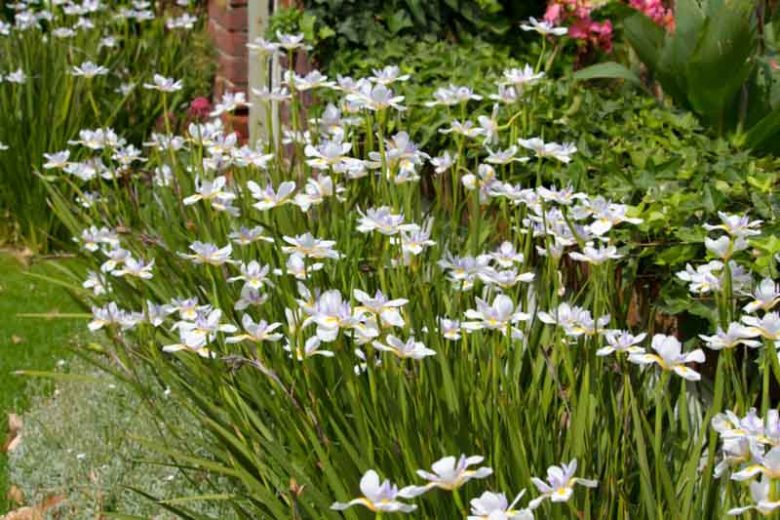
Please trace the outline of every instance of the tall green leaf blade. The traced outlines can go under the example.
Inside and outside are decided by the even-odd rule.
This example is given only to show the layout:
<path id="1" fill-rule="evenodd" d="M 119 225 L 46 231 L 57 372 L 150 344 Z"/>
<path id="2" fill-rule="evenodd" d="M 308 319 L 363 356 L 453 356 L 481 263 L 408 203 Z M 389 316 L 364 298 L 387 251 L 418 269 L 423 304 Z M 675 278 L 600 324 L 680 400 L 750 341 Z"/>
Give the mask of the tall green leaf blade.
<path id="1" fill-rule="evenodd" d="M 780 130 L 780 107 L 777 107 L 763 118 L 745 133 L 745 144 L 750 149 L 766 151 L 778 149 L 778 143 L 772 142 L 772 138 L 776 136 Z"/>
<path id="2" fill-rule="evenodd" d="M 657 74 L 665 90 L 674 97 L 677 102 L 685 106 L 689 106 L 689 88 L 686 75 L 688 63 L 700 37 L 702 28 L 705 22 L 704 14 L 696 0 L 679 0 L 675 5 L 675 31 L 666 37 L 666 44 L 660 53 Z"/>
<path id="3" fill-rule="evenodd" d="M 722 130 L 733 127 L 736 122 L 737 100 L 741 87 L 748 79 L 756 65 L 755 54 L 757 50 L 757 32 L 752 21 L 752 3 L 747 0 L 737 0 L 723 3 L 717 14 L 707 18 L 704 25 L 695 51 L 691 56 L 687 66 L 688 98 L 693 109 L 713 122 Z"/>
<path id="4" fill-rule="evenodd" d="M 643 14 L 639 13 L 627 17 L 624 21 L 624 32 L 627 39 L 642 61 L 654 72 L 657 68 L 660 56 L 660 52 L 664 43 L 664 31 Z"/>

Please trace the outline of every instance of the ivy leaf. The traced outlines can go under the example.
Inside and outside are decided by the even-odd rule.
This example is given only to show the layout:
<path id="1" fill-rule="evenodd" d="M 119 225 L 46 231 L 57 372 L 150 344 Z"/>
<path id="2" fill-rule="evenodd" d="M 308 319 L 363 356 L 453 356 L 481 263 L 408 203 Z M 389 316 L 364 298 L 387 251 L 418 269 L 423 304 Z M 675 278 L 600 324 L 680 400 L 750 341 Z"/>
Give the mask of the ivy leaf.
<path id="1" fill-rule="evenodd" d="M 308 13 L 304 12 L 300 19 L 299 24 L 299 30 L 304 34 L 305 40 L 310 42 L 314 41 L 315 31 L 316 16 L 312 15 Z"/>
<path id="2" fill-rule="evenodd" d="M 751 199 L 754 208 L 757 213 L 762 217 L 766 219 L 773 219 L 773 211 L 771 206 L 767 200 L 758 193 L 752 191 L 751 195 Z"/>
<path id="3" fill-rule="evenodd" d="M 659 254 L 656 259 L 656 264 L 661 265 L 672 266 L 682 264 L 698 257 L 700 248 L 698 245 L 688 244 L 683 244 L 670 247 Z"/>
<path id="4" fill-rule="evenodd" d="M 319 40 L 324 40 L 336 35 L 336 33 L 334 29 L 327 25 L 324 25 L 319 28 L 318 33 L 317 33 Z"/>
<path id="5" fill-rule="evenodd" d="M 403 30 L 403 29 L 413 27 L 413 23 L 407 11 L 400 9 L 391 14 L 387 19 L 387 26 L 389 31 L 393 34 L 397 34 Z"/>

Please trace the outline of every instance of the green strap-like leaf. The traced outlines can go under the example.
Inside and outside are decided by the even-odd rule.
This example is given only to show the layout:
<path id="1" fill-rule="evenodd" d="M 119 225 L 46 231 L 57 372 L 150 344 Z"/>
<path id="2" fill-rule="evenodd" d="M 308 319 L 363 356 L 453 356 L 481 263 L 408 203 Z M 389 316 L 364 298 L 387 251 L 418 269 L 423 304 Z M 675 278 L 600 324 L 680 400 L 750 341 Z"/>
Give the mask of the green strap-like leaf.
<path id="1" fill-rule="evenodd" d="M 777 107 L 746 132 L 745 137 L 745 143 L 748 148 L 756 150 L 775 150 L 779 147 L 777 142 L 772 143 L 772 139 L 777 136 L 780 131 L 780 107 Z"/>
<path id="2" fill-rule="evenodd" d="M 658 65 L 661 49 L 663 48 L 665 35 L 663 29 L 658 26 L 643 14 L 639 13 L 628 17 L 624 21 L 624 34 L 634 50 L 636 51 L 641 61 L 647 65 L 651 70 L 655 71 Z"/>
<path id="3" fill-rule="evenodd" d="M 574 79 L 581 81 L 595 79 L 622 79 L 637 85 L 643 85 L 638 75 L 623 65 L 615 62 L 608 62 L 600 63 L 581 69 L 574 73 Z"/>
<path id="4" fill-rule="evenodd" d="M 685 64 L 688 97 L 693 109 L 713 122 L 722 131 L 732 128 L 736 125 L 737 101 L 742 86 L 748 79 L 756 64 L 755 55 L 757 48 L 757 31 L 752 21 L 752 4 L 744 0 L 724 2 L 717 15 L 707 17 L 700 31 L 696 48 Z"/>

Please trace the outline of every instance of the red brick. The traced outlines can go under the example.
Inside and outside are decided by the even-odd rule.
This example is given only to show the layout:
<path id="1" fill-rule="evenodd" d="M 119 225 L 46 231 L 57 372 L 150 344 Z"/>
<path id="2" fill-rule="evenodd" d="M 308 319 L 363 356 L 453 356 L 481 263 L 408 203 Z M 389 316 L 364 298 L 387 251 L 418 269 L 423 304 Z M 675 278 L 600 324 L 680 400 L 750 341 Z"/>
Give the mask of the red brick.
<path id="1" fill-rule="evenodd" d="M 221 6 L 216 2 L 209 3 L 209 19 L 215 21 L 222 27 L 230 31 L 247 31 L 247 20 L 248 18 L 246 6 L 239 7 Z"/>
<path id="2" fill-rule="evenodd" d="M 235 57 L 219 52 L 218 55 L 218 74 L 235 84 L 245 84 L 248 82 L 247 59 L 244 57 Z"/>
<path id="3" fill-rule="evenodd" d="M 242 142 L 245 142 L 249 135 L 249 117 L 245 114 L 233 114 L 227 113 L 222 115 L 222 119 L 225 127 L 239 134 Z"/>
<path id="4" fill-rule="evenodd" d="M 216 76 L 214 86 L 214 95 L 213 93 L 215 99 L 221 99 L 222 94 L 227 91 L 239 91 L 243 90 L 248 92 L 248 83 L 235 83 L 224 77 L 220 76 Z"/>
<path id="5" fill-rule="evenodd" d="M 247 5 L 247 0 L 208 0 L 209 7 L 215 6 L 216 7 L 238 7 Z"/>
<path id="6" fill-rule="evenodd" d="M 209 32 L 216 47 L 223 53 L 235 57 L 240 57 L 246 60 L 248 56 L 248 51 L 246 47 L 247 39 L 247 34 L 240 32 L 232 32 L 226 30 L 212 20 L 209 23 Z"/>
<path id="7" fill-rule="evenodd" d="M 231 89 L 227 86 L 228 81 L 221 77 L 218 76 L 214 78 L 214 85 L 213 96 L 214 100 L 218 100 L 222 98 L 223 93 Z"/>

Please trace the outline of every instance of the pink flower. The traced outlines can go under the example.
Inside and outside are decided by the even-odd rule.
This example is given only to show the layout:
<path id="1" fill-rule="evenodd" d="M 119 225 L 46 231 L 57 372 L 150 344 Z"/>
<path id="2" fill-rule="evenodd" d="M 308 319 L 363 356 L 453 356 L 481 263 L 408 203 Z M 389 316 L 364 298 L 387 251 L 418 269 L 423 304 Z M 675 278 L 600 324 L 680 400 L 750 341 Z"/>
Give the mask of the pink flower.
<path id="1" fill-rule="evenodd" d="M 662 0 L 629 0 L 629 5 L 633 8 L 643 13 L 658 25 L 664 27 L 670 31 L 674 31 L 674 18 L 672 10 L 664 5 Z"/>
<path id="2" fill-rule="evenodd" d="M 593 48 L 599 48 L 607 52 L 612 52 L 612 37 L 613 27 L 611 21 L 596 22 L 591 17 L 591 13 L 594 9 L 594 4 L 592 0 L 550 0 L 544 16 L 545 21 L 559 25 L 564 24 L 569 24 L 569 36 L 580 41 L 579 53 L 585 55 Z M 648 3 L 660 3 L 660 0 L 627 0 L 639 6 Z"/>
<path id="3" fill-rule="evenodd" d="M 612 41 L 613 27 L 610 20 L 607 20 L 601 23 L 591 21 L 590 28 L 591 33 L 595 35 L 597 45 L 602 48 L 605 52 L 610 53 L 612 50 Z"/>
<path id="4" fill-rule="evenodd" d="M 569 37 L 576 39 L 587 40 L 589 35 L 589 28 L 591 21 L 590 19 L 577 19 L 569 28 Z"/>
<path id="5" fill-rule="evenodd" d="M 561 4 L 556 3 L 552 3 L 547 6 L 546 11 L 544 15 L 544 20 L 554 25 L 558 25 L 563 16 L 563 8 Z"/>
<path id="6" fill-rule="evenodd" d="M 208 99 L 202 96 L 192 99 L 190 106 L 189 111 L 190 116 L 195 119 L 200 120 L 207 118 L 212 110 L 211 105 Z"/>
<path id="7" fill-rule="evenodd" d="M 610 19 L 599 23 L 587 17 L 575 20 L 569 28 L 569 36 L 575 39 L 581 40 L 591 45 L 599 48 L 608 53 L 612 51 L 612 41 L 613 27 Z"/>
<path id="8" fill-rule="evenodd" d="M 573 15 L 578 18 L 589 18 L 592 10 L 592 7 L 586 3 L 582 4 L 574 4 Z"/>

